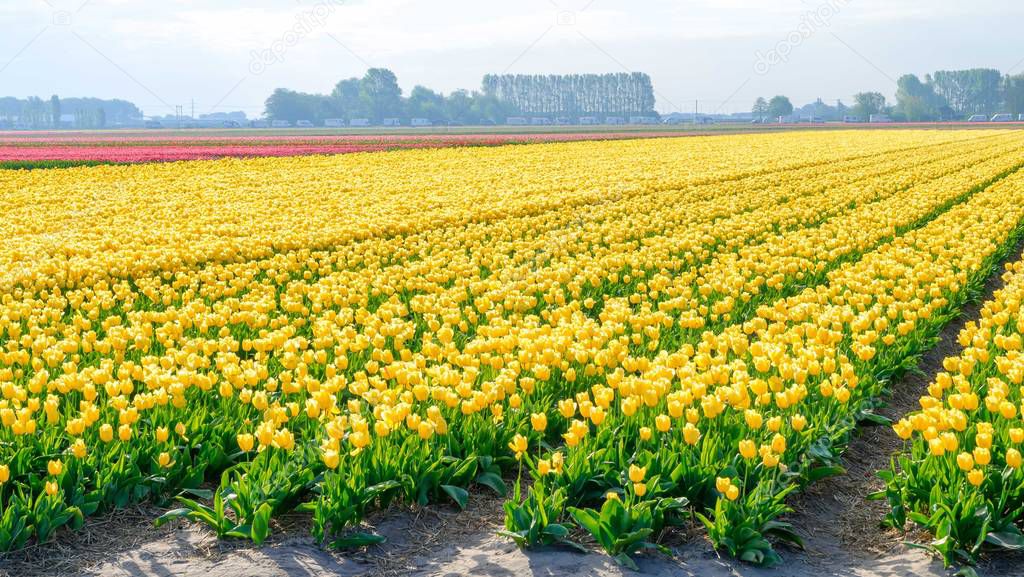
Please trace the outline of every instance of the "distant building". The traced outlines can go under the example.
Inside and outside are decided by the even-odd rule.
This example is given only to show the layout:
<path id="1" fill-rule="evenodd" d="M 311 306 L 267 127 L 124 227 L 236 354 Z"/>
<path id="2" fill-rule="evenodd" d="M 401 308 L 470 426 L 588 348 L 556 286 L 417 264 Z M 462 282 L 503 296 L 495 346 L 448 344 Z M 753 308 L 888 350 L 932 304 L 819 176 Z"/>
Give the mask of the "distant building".
<path id="1" fill-rule="evenodd" d="M 999 113 L 1001 114 L 996 114 L 991 118 L 990 122 L 1012 122 L 1014 119 L 1014 115 L 1007 113 Z"/>
<path id="2" fill-rule="evenodd" d="M 324 120 L 324 126 L 331 128 L 338 128 L 346 126 L 346 120 L 342 118 L 329 118 Z"/>
<path id="3" fill-rule="evenodd" d="M 401 120 L 398 118 L 383 118 L 383 126 L 388 127 L 397 127 L 401 126 Z"/>
<path id="4" fill-rule="evenodd" d="M 528 120 L 524 117 L 509 117 L 505 120 L 507 125 L 516 126 L 523 126 L 529 124 Z"/>
<path id="5" fill-rule="evenodd" d="M 551 125 L 552 121 L 546 117 L 532 117 L 530 120 L 530 124 L 534 126 L 542 126 Z"/>
<path id="6" fill-rule="evenodd" d="M 869 123 L 889 123 L 893 122 L 891 118 L 886 114 L 870 114 L 869 117 Z"/>
<path id="7" fill-rule="evenodd" d="M 270 125 L 268 121 L 264 119 L 255 119 L 249 122 L 249 126 L 252 128 L 268 128 Z"/>
<path id="8" fill-rule="evenodd" d="M 579 125 L 599 125 L 599 120 L 597 117 L 589 116 L 579 117 Z"/>
<path id="9" fill-rule="evenodd" d="M 410 125 L 414 127 L 428 127 L 432 125 L 431 121 L 426 118 L 411 118 Z"/>
<path id="10" fill-rule="evenodd" d="M 968 118 L 968 122 L 988 122 L 989 118 L 983 114 L 976 114 L 972 115 Z"/>
<path id="11" fill-rule="evenodd" d="M 292 125 L 290 121 L 284 120 L 274 120 L 270 123 L 272 128 L 290 128 Z"/>
<path id="12" fill-rule="evenodd" d="M 848 115 L 843 117 L 843 123 L 861 123 L 864 121 L 861 117 L 853 115 Z"/>
<path id="13" fill-rule="evenodd" d="M 368 127 L 372 125 L 370 119 L 364 118 L 355 118 L 350 120 L 349 126 L 354 127 Z"/>
<path id="14" fill-rule="evenodd" d="M 605 125 L 621 125 L 625 124 L 625 119 L 622 117 L 613 116 L 605 117 Z"/>
<path id="15" fill-rule="evenodd" d="M 646 116 L 629 116 L 629 124 L 638 125 L 653 125 L 658 123 L 658 118 L 654 117 Z"/>

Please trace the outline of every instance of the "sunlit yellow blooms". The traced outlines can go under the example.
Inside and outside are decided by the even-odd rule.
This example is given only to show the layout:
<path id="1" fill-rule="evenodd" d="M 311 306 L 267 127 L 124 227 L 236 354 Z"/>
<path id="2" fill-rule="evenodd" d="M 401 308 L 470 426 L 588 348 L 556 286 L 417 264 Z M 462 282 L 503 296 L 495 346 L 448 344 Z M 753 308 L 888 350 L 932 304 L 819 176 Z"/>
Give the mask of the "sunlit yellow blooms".
<path id="1" fill-rule="evenodd" d="M 47 464 L 47 471 L 49 475 L 55 476 L 59 476 L 63 471 L 63 463 L 59 460 L 50 460 Z"/>
<path id="2" fill-rule="evenodd" d="M 521 458 L 522 454 L 526 452 L 527 448 L 527 438 L 519 434 L 518 433 L 509 444 L 509 449 L 513 451 L 517 459 Z"/>
<path id="3" fill-rule="evenodd" d="M 435 427 L 431 421 L 425 420 L 419 423 L 417 427 L 417 433 L 420 439 L 424 440 L 428 440 L 434 435 L 435 431 Z"/>
<path id="4" fill-rule="evenodd" d="M 656 427 L 658 431 L 663 433 L 668 432 L 671 427 L 671 421 L 669 415 L 658 415 L 655 420 Z"/>
<path id="5" fill-rule="evenodd" d="M 974 466 L 974 458 L 972 454 L 967 452 L 961 452 L 957 457 L 956 461 L 959 468 L 964 471 L 970 471 Z"/>
<path id="6" fill-rule="evenodd" d="M 699 441 L 700 437 L 700 431 L 694 426 L 690 422 L 683 426 L 683 436 L 686 443 L 690 445 L 695 445 Z"/>
<path id="7" fill-rule="evenodd" d="M 1011 448 L 1006 451 L 1005 460 L 1007 465 L 1012 468 L 1016 469 L 1020 467 L 1022 462 L 1022 457 L 1021 452 L 1014 448 Z"/>
<path id="8" fill-rule="evenodd" d="M 984 480 L 984 473 L 979 469 L 971 469 L 967 474 L 967 478 L 971 485 L 976 486 L 980 486 Z"/>
<path id="9" fill-rule="evenodd" d="M 249 452 L 253 449 L 255 440 L 252 434 L 246 433 L 241 433 L 236 436 L 236 441 L 239 448 L 242 452 Z"/>
<path id="10" fill-rule="evenodd" d="M 57 495 L 60 489 L 59 485 L 56 481 L 52 481 L 48 480 L 45 484 L 45 493 L 50 496 L 53 496 Z"/>
<path id="11" fill-rule="evenodd" d="M 646 467 L 640 467 L 636 465 L 630 465 L 628 472 L 628 476 L 630 480 L 634 483 L 639 483 L 643 481 L 646 475 Z"/>
<path id="12" fill-rule="evenodd" d="M 4 464 L 5 465 L 0 465 L 0 485 L 5 484 L 10 478 L 10 469 L 8 465 Z"/>
<path id="13" fill-rule="evenodd" d="M 1024 428 L 1011 428 L 1008 433 L 1011 441 L 1015 443 L 1020 443 L 1024 442 Z"/>
<path id="14" fill-rule="evenodd" d="M 564 456 L 562 452 L 559 451 L 552 454 L 551 461 L 553 467 L 556 473 L 561 474 L 563 470 L 564 464 Z"/>
<path id="15" fill-rule="evenodd" d="M 597 453 L 628 468 L 627 503 L 682 490 L 651 485 L 642 462 L 663 481 L 678 464 L 687 475 L 738 469 L 710 498 L 745 499 L 755 516 L 816 439 L 844 431 L 864 402 L 884 392 L 874 377 L 962 302 L 963 291 L 1019 224 L 1024 200 L 1019 179 L 1007 175 L 1020 163 L 1021 135 L 1012 131 L 905 131 L 812 132 L 401 152 L 334 157 L 255 159 L 41 171 L 0 171 L 5 216 L 0 227 L 0 442 L 17 482 L 39 492 L 45 462 L 74 455 L 64 471 L 123 471 L 169 479 L 162 496 L 172 496 L 192 465 L 213 480 L 228 463 L 191 462 L 224 453 L 255 477 L 265 462 L 305 468 L 322 484 L 377 479 L 375 466 L 396 475 L 473 454 L 501 464 L 507 448 L 550 488 L 564 488 Z M 956 359 L 922 394 L 921 411 L 893 425 L 924 466 L 955 468 L 966 453 L 969 470 L 1018 459 L 1020 404 L 1022 340 L 1015 334 L 1020 305 L 1007 298 L 974 325 Z M 694 502 L 696 510 L 713 511 L 716 503 Z M 532 438 L 539 454 L 525 459 Z"/>
<path id="16" fill-rule="evenodd" d="M 292 450 L 295 445 L 295 438 L 293 433 L 287 428 L 282 428 L 275 432 L 273 436 L 273 446 L 288 451 Z"/>
<path id="17" fill-rule="evenodd" d="M 716 488 L 719 492 L 724 494 L 728 489 L 731 485 L 731 479 L 727 477 L 716 477 Z"/>
<path id="18" fill-rule="evenodd" d="M 340 462 L 340 456 L 338 452 L 330 449 L 323 452 L 322 457 L 324 463 L 327 468 L 331 469 L 335 469 L 339 466 Z"/>
<path id="19" fill-rule="evenodd" d="M 991 460 L 991 454 L 989 450 L 985 448 L 981 447 L 976 447 L 972 453 L 976 464 L 981 466 L 988 465 Z"/>
<path id="20" fill-rule="evenodd" d="M 168 452 L 162 452 L 158 455 L 157 462 L 161 468 L 167 468 L 173 465 L 173 460 Z"/>
<path id="21" fill-rule="evenodd" d="M 756 445 L 753 441 L 749 440 L 741 440 L 739 443 L 739 451 L 741 455 L 744 459 L 754 459 L 757 455 L 757 449 Z"/>
<path id="22" fill-rule="evenodd" d="M 576 411 L 576 403 L 571 399 L 565 399 L 558 402 L 559 411 L 562 416 L 567 419 L 571 419 L 575 415 Z"/>

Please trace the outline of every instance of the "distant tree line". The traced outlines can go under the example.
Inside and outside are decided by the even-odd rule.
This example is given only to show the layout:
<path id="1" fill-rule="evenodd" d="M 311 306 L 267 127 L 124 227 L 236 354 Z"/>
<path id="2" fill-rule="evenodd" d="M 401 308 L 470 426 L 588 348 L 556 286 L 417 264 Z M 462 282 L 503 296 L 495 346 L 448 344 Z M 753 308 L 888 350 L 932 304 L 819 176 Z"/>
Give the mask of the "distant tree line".
<path id="1" fill-rule="evenodd" d="M 330 95 L 303 93 L 281 88 L 275 90 L 265 102 L 266 116 L 272 120 L 285 120 L 293 123 L 304 119 L 319 125 L 326 119 L 335 118 L 348 120 L 364 118 L 378 125 L 388 118 L 403 119 L 424 118 L 434 123 L 483 124 L 504 122 L 507 116 L 517 113 L 514 108 L 491 95 L 458 89 L 447 96 L 422 86 L 414 87 L 408 97 L 404 97 L 393 72 L 383 68 L 371 68 L 360 78 L 350 78 L 339 81 Z"/>
<path id="2" fill-rule="evenodd" d="M 41 129 L 60 128 L 62 115 L 73 115 L 72 125 L 76 128 L 102 128 L 137 121 L 142 117 L 142 112 L 132 103 L 120 99 L 106 100 L 95 98 L 63 98 L 53 95 L 48 101 L 35 96 L 22 99 L 11 97 L 0 97 L 0 126 L 14 126 Z"/>
<path id="3" fill-rule="evenodd" d="M 494 97 L 523 114 L 562 117 L 577 119 L 584 116 L 604 116 L 608 115 L 629 116 L 655 116 L 655 95 L 650 77 L 644 73 L 635 73 L 550 75 L 522 75 L 518 74 L 486 75 L 482 83 L 483 94 Z"/>
<path id="4" fill-rule="evenodd" d="M 509 116 L 538 115 L 576 119 L 582 116 L 628 115 L 654 115 L 655 96 L 649 75 L 639 73 L 625 74 L 545 76 L 510 75 L 488 75 L 484 77 L 481 91 L 458 90 L 446 95 L 422 86 L 415 86 L 406 98 L 403 94 L 394 72 L 383 68 L 372 68 L 361 78 L 349 78 L 338 82 L 331 94 L 315 94 L 298 92 L 282 88 L 276 89 L 264 103 L 268 119 L 294 122 L 305 120 L 318 124 L 329 118 L 346 119 L 366 119 L 377 125 L 389 118 L 402 119 L 423 118 L 435 123 L 481 124 L 504 123 Z"/>
<path id="5" fill-rule="evenodd" d="M 1024 73 L 1015 76 L 1005 75 L 996 69 L 978 68 L 962 70 L 941 70 L 925 76 L 923 81 L 914 74 L 905 74 L 898 79 L 895 103 L 890 104 L 884 95 L 878 92 L 862 92 L 854 95 L 854 105 L 849 107 L 838 101 L 834 107 L 819 100 L 795 110 L 787 108 L 788 98 L 775 96 L 770 102 L 758 97 L 752 109 L 753 115 L 769 118 L 794 114 L 807 117 L 813 116 L 826 120 L 841 120 L 844 116 L 851 115 L 866 119 L 873 114 L 886 114 L 896 121 L 912 122 L 946 120 L 963 120 L 977 114 L 989 117 L 999 113 L 1024 114 Z"/>

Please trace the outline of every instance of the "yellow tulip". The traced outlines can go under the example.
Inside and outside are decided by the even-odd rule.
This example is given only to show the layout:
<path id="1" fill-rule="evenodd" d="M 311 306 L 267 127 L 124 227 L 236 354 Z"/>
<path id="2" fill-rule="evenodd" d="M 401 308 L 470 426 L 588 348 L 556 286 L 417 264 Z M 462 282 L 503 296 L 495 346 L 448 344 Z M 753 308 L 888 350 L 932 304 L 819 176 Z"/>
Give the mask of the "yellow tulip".
<path id="1" fill-rule="evenodd" d="M 630 480 L 634 483 L 638 483 L 643 481 L 645 477 L 646 473 L 646 467 L 640 467 L 634 464 L 631 464 L 628 471 L 628 476 Z"/>
<path id="2" fill-rule="evenodd" d="M 543 432 L 547 427 L 547 419 L 546 414 L 542 413 L 535 413 L 531 415 L 531 424 L 534 431 Z"/>
<path id="3" fill-rule="evenodd" d="M 526 438 L 520 434 L 516 434 L 513 439 L 508 445 L 509 449 L 513 451 L 517 460 L 521 458 L 522 454 L 526 452 L 528 443 Z"/>
<path id="4" fill-rule="evenodd" d="M 236 436 L 236 441 L 239 447 L 242 452 L 249 452 L 253 449 L 254 443 L 254 438 L 252 434 L 245 433 L 241 433 Z"/>
<path id="5" fill-rule="evenodd" d="M 967 475 L 968 481 L 974 486 L 980 486 L 984 479 L 984 473 L 979 469 L 972 469 Z"/>
<path id="6" fill-rule="evenodd" d="M 757 450 L 756 446 L 754 442 L 750 440 L 741 440 L 739 443 L 739 452 L 743 458 L 749 460 L 755 458 L 757 455 Z"/>
<path id="7" fill-rule="evenodd" d="M 112 426 L 105 423 L 100 426 L 99 430 L 99 434 L 100 438 L 103 442 L 108 443 L 112 441 L 114 432 Z"/>
<path id="8" fill-rule="evenodd" d="M 1022 455 L 1017 449 L 1011 448 L 1007 450 L 1005 458 L 1007 465 L 1012 468 L 1016 469 L 1020 467 L 1022 462 Z"/>
<path id="9" fill-rule="evenodd" d="M 160 467 L 167 468 L 174 464 L 169 453 L 165 452 L 161 452 L 158 457 L 157 461 Z"/>
<path id="10" fill-rule="evenodd" d="M 964 471 L 968 471 L 974 468 L 974 459 L 971 453 L 965 452 L 961 452 L 957 457 L 957 464 L 960 469 Z"/>

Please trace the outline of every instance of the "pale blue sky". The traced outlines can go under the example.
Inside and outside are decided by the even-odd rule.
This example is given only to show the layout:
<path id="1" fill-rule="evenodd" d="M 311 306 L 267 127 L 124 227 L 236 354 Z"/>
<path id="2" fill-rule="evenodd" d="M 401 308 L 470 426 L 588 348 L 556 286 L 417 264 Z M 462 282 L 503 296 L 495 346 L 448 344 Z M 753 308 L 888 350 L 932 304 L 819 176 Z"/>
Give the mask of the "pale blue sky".
<path id="1" fill-rule="evenodd" d="M 758 95 L 788 94 L 798 105 L 820 97 L 831 102 L 862 90 L 878 90 L 892 97 L 895 79 L 905 71 L 921 74 L 940 68 L 987 67 L 1024 72 L 1024 3 L 1012 0 L 784 0 L 524 0 L 513 2 L 471 0 L 1 0 L 0 11 L 0 95 L 43 95 L 121 97 L 134 101 L 148 114 L 163 114 L 195 98 L 197 113 L 243 109 L 251 116 L 260 114 L 264 98 L 277 86 L 327 93 L 340 78 L 361 74 L 370 65 L 392 68 L 406 92 L 418 83 L 445 91 L 476 87 L 487 72 L 543 73 L 645 71 L 653 77 L 660 111 L 692 110 L 697 98 L 702 112 L 747 110 Z"/>

